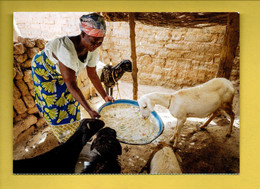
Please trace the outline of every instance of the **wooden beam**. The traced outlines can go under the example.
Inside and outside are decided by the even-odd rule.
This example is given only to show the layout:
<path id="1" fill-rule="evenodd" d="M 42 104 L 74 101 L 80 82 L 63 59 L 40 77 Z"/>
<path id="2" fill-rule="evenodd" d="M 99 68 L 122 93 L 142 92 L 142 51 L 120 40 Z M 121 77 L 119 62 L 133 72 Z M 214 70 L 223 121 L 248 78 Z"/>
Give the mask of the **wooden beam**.
<path id="1" fill-rule="evenodd" d="M 129 22 L 130 32 L 131 50 L 131 54 L 132 64 L 132 69 L 133 87 L 133 100 L 137 100 L 138 98 L 137 94 L 138 92 L 137 72 L 137 68 L 136 53 L 135 34 L 135 23 L 134 19 L 135 13 L 129 13 Z"/>
<path id="2" fill-rule="evenodd" d="M 217 75 L 217 77 L 223 77 L 229 79 L 231 74 L 233 63 L 236 53 L 237 45 L 238 47 L 239 37 L 239 13 L 229 13 L 228 17 L 228 21 L 224 38 L 224 43 L 221 51 L 220 58 L 220 62 L 219 69 Z"/>

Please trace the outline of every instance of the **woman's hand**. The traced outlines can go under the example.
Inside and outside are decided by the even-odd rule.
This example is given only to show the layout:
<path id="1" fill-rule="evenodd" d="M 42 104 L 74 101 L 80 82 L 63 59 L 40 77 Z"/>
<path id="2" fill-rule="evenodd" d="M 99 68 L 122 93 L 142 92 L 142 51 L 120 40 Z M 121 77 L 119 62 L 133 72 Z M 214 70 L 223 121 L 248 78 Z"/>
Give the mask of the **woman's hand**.
<path id="1" fill-rule="evenodd" d="M 105 99 L 105 102 L 111 101 L 113 103 L 114 102 L 114 98 L 110 96 L 105 96 L 104 101 Z"/>
<path id="2" fill-rule="evenodd" d="M 91 110 L 87 112 L 89 113 L 89 114 L 92 119 L 100 118 L 101 117 L 95 110 Z"/>

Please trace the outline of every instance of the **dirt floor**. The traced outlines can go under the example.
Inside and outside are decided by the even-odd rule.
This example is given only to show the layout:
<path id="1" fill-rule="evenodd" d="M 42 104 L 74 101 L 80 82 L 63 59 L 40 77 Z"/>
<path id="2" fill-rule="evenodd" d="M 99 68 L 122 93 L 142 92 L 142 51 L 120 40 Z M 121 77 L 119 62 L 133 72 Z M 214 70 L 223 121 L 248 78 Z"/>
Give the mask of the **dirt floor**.
<path id="1" fill-rule="evenodd" d="M 207 119 L 188 118 L 181 132 L 181 139 L 177 146 L 176 154 L 183 173 L 239 173 L 239 144 L 240 128 L 239 99 L 239 83 L 234 83 L 236 91 L 233 107 L 236 116 L 232 133 L 230 138 L 225 137 L 229 123 L 229 118 L 223 115 L 216 118 L 210 123 L 206 130 L 202 131 L 197 128 Z M 146 163 L 155 146 L 161 141 L 168 142 L 173 133 L 173 129 L 177 120 L 171 116 L 166 108 L 156 105 L 155 110 L 160 116 L 164 124 L 164 131 L 158 138 L 151 143 L 146 145 L 130 145 L 121 143 L 123 151 L 119 159 L 122 169 L 122 173 L 127 174 L 135 174 L 140 172 L 140 171 Z M 33 157 L 43 153 L 57 146 L 58 142 L 48 126 L 38 130 L 25 141 L 23 141 L 16 145 L 13 150 L 13 155 L 14 159 L 19 159 Z M 86 165 L 91 157 L 90 147 L 91 143 L 87 143 L 80 155 L 79 160 L 76 166 L 75 173 L 80 173 L 83 168 L 83 165 Z M 172 92 L 175 90 L 156 86 L 151 86 L 139 85 L 138 97 L 153 91 Z M 132 84 L 124 82 L 119 82 L 119 88 L 121 99 L 132 99 Z M 105 102 L 99 97 L 95 97 L 88 101 L 94 107 L 97 109 Z M 118 97 L 116 87 L 114 90 L 114 97 Z M 87 113 L 83 111 L 82 117 L 88 117 Z"/>

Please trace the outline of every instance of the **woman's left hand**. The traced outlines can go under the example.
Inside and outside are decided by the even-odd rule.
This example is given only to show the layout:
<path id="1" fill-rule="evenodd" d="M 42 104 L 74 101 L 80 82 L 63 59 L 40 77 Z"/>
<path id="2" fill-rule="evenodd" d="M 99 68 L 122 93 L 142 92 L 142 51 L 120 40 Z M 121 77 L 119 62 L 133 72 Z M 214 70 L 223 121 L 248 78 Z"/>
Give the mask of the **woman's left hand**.
<path id="1" fill-rule="evenodd" d="M 111 101 L 113 103 L 114 102 L 114 98 L 110 96 L 106 96 L 104 99 L 106 102 Z"/>

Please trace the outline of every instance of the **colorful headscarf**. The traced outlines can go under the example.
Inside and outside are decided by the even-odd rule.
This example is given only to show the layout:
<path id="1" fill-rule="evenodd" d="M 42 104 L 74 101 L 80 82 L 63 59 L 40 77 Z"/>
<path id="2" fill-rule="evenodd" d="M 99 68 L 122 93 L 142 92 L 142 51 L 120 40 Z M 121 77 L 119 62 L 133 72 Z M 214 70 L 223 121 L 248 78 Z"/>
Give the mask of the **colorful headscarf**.
<path id="1" fill-rule="evenodd" d="M 80 19 L 80 27 L 81 31 L 84 31 L 87 35 L 95 37 L 104 37 L 105 35 L 106 29 L 106 25 L 103 16 L 100 15 L 96 13 L 92 13 L 90 14 L 81 16 Z"/>

